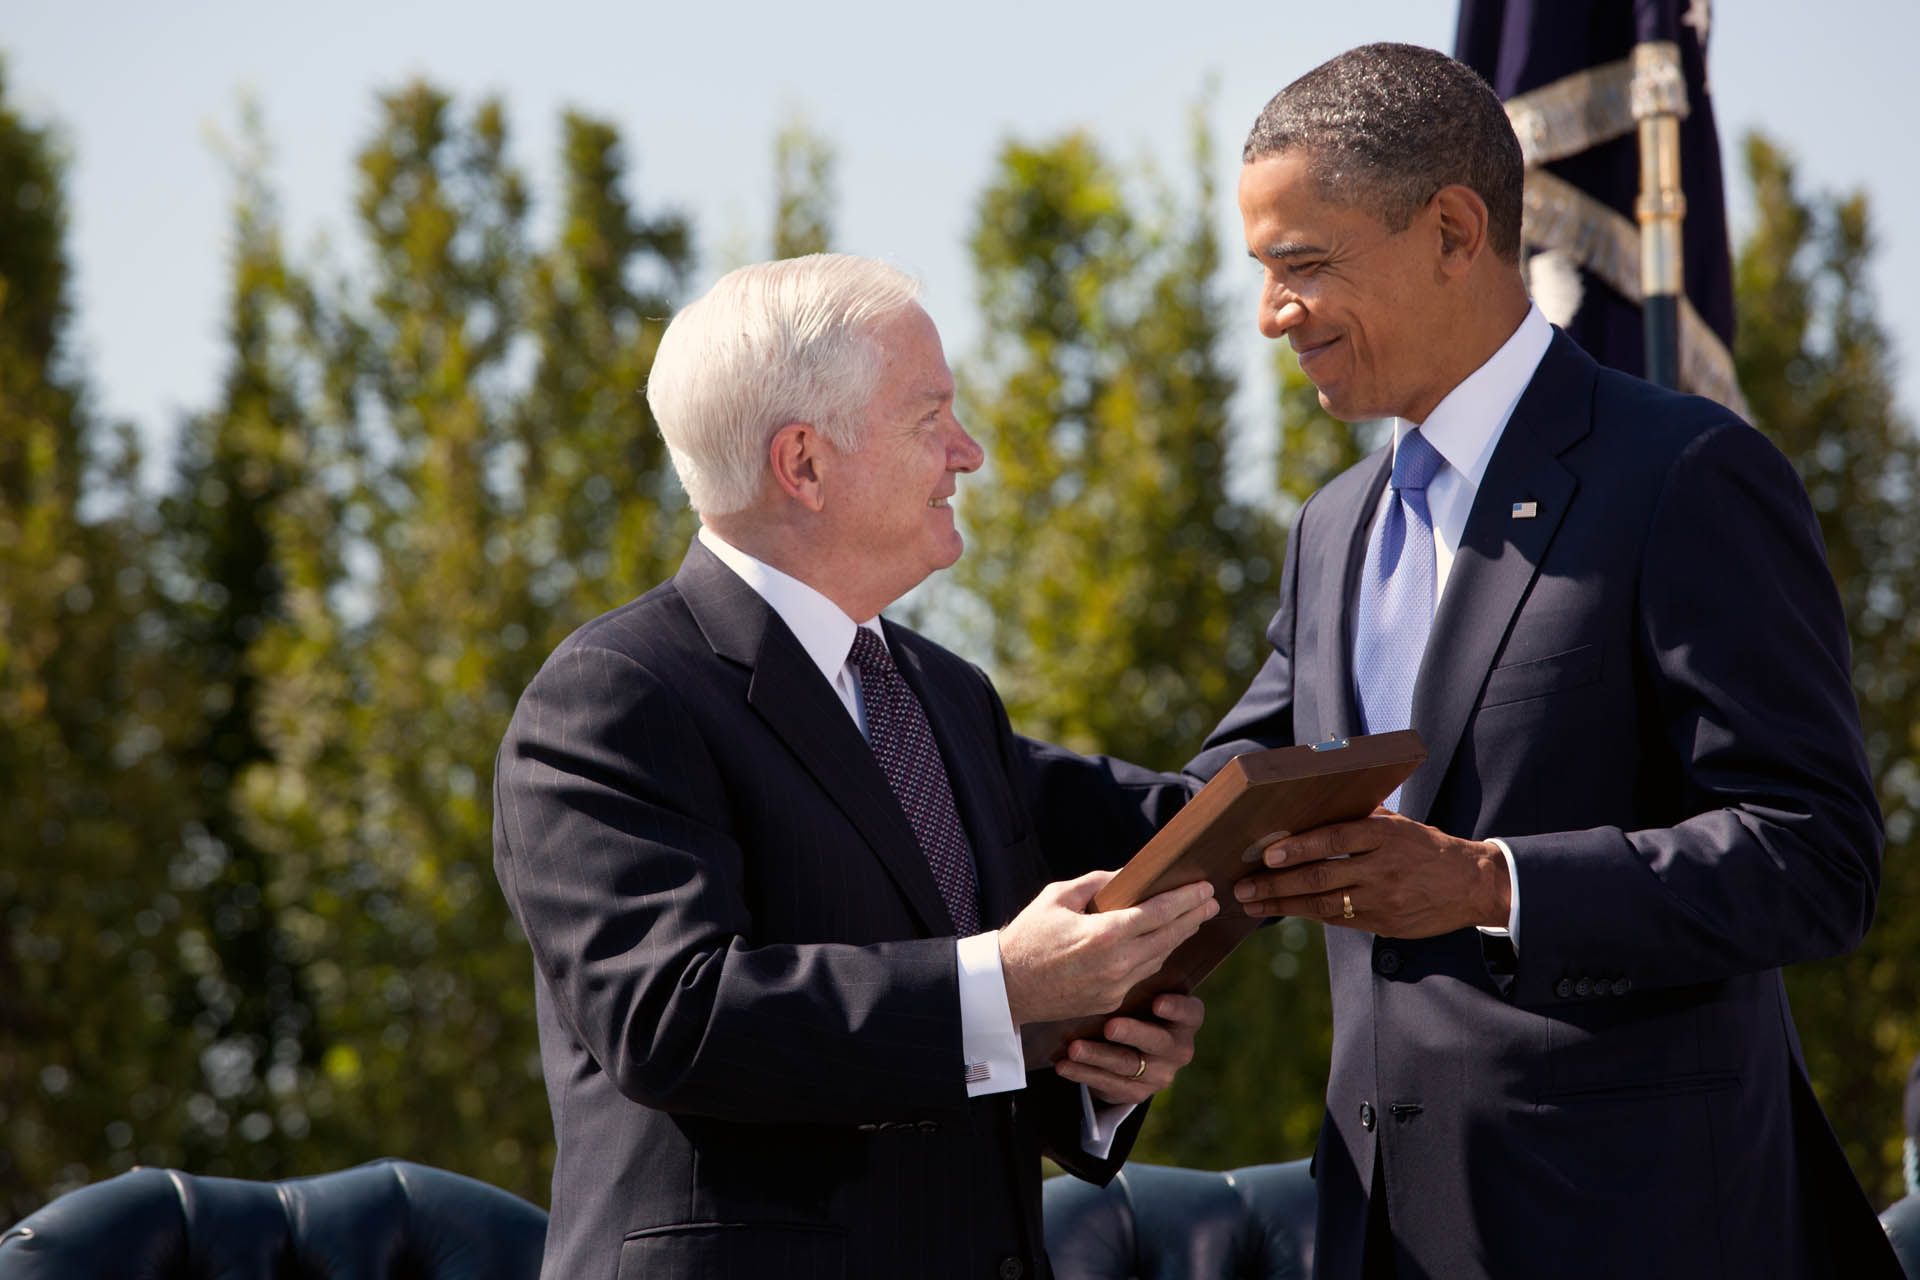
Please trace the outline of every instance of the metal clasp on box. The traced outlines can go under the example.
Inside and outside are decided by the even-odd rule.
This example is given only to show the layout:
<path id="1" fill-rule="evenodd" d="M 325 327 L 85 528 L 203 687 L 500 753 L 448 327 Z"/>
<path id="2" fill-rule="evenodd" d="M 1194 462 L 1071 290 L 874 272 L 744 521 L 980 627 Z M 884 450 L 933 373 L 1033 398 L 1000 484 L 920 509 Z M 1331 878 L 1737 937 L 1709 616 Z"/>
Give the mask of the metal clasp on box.
<path id="1" fill-rule="evenodd" d="M 1316 752 L 1344 749 L 1349 746 L 1349 739 L 1341 738 L 1330 734 L 1327 740 L 1312 744 L 1311 749 Z"/>

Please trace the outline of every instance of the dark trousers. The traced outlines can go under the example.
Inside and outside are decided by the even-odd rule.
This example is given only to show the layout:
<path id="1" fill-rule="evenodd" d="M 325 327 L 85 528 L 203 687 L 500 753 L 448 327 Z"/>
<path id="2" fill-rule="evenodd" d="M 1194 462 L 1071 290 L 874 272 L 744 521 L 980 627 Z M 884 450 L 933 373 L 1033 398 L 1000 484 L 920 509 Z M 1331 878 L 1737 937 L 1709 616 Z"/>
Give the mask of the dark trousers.
<path id="1" fill-rule="evenodd" d="M 1362 1273 L 1364 1280 L 1396 1280 L 1395 1251 L 1392 1237 L 1384 1175 L 1385 1152 L 1376 1148 L 1365 1237 Z"/>

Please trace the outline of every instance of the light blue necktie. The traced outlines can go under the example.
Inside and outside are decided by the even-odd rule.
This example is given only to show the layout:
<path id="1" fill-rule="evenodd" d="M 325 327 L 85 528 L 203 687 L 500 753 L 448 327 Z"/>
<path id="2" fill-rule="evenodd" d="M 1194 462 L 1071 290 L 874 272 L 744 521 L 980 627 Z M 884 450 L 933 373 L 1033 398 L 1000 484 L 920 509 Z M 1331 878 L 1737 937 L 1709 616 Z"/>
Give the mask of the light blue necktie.
<path id="1" fill-rule="evenodd" d="M 1416 678 L 1431 626 L 1435 603 L 1436 566 L 1432 525 L 1426 488 L 1445 460 L 1415 428 L 1398 441 L 1390 480 L 1394 495 L 1375 524 L 1362 573 L 1355 651 L 1355 677 L 1363 730 L 1370 734 L 1408 728 Z M 1397 788 L 1385 803 L 1397 812 L 1401 792 Z"/>

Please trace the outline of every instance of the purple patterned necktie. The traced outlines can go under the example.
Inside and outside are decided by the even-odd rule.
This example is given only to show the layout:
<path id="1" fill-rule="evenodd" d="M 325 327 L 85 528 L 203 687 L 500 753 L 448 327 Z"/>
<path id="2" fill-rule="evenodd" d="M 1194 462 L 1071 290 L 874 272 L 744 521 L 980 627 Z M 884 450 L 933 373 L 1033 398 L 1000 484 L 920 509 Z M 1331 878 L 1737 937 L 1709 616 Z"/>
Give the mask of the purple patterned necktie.
<path id="1" fill-rule="evenodd" d="M 1391 486 L 1394 493 L 1375 526 L 1362 573 L 1355 652 L 1356 687 L 1364 732 L 1371 734 L 1408 728 L 1414 687 L 1431 626 L 1435 605 L 1435 546 L 1426 488 L 1445 460 L 1415 428 L 1400 439 L 1392 464 Z M 1384 804 L 1398 812 L 1401 792 L 1398 787 Z"/>
<path id="2" fill-rule="evenodd" d="M 871 748 L 922 849 L 959 936 L 966 937 L 981 932 L 974 870 L 945 767 L 921 704 L 896 667 L 884 642 L 870 628 L 858 627 L 849 660 L 857 668 Z"/>

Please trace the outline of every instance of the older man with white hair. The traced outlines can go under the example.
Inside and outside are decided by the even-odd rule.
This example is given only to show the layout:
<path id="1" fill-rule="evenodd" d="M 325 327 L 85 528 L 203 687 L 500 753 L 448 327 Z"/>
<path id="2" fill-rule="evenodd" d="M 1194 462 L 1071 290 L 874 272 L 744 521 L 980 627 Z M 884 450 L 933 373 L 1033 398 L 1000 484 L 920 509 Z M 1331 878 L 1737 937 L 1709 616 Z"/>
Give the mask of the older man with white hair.
<path id="1" fill-rule="evenodd" d="M 1018 739 L 989 683 L 973 666 L 878 613 L 962 552 L 949 499 L 982 454 L 955 417 L 953 380 L 914 281 L 882 263 L 825 254 L 735 270 L 673 320 L 658 350 L 648 396 L 702 527 L 675 579 L 585 626 L 558 647 L 524 694 L 498 757 L 496 873 L 535 954 L 540 1041 L 559 1142 L 545 1268 L 547 1278 L 652 1276 L 1015 1277 L 1048 1274 L 1038 1215 L 1041 1152 L 1085 1178 L 1110 1179 L 1131 1142 L 1142 1102 L 1190 1059 L 1200 1004 L 1163 995 L 1151 1020 L 1115 1019 L 1051 1070 L 1025 1071 L 1020 1026 L 1104 1011 L 1219 908 L 1199 884 L 1123 912 L 1085 914 L 1094 890 L 1186 797 L 1180 782 Z"/>

